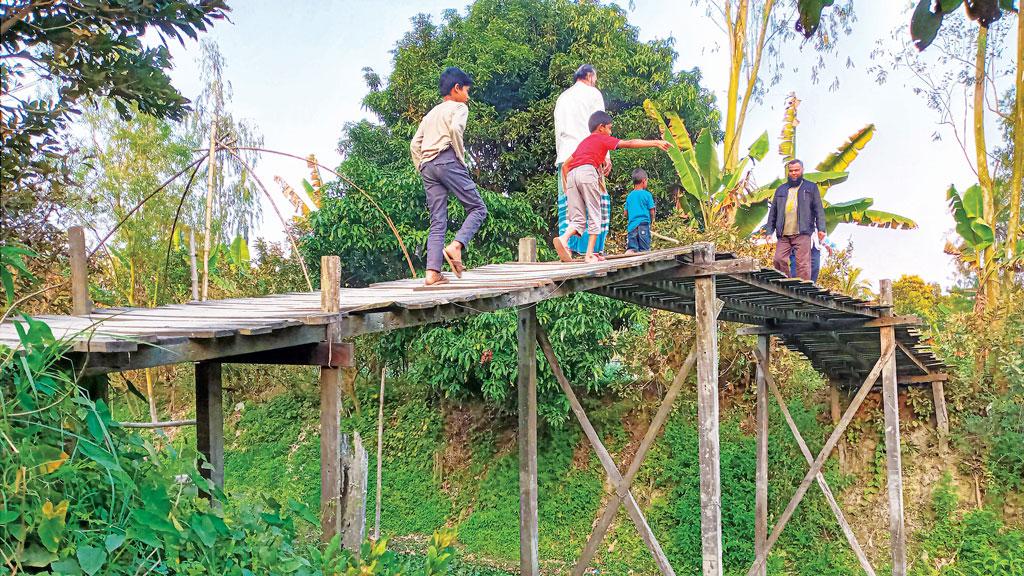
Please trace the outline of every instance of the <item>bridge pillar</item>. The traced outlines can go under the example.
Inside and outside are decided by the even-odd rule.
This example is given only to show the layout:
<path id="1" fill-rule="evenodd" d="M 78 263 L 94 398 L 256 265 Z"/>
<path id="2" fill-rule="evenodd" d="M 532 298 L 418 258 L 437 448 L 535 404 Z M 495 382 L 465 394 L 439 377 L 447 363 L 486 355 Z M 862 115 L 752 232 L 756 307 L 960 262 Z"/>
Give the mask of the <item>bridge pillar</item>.
<path id="1" fill-rule="evenodd" d="M 200 468 L 202 476 L 212 481 L 217 488 L 224 488 L 224 445 L 223 420 L 222 364 L 218 362 L 198 362 L 195 366 L 196 422 L 196 433 L 197 451 L 203 455 L 209 464 L 209 468 Z"/>
<path id="2" fill-rule="evenodd" d="M 538 470 L 537 465 L 537 404 L 536 387 L 537 357 L 536 304 L 518 307 L 517 313 L 518 367 L 517 385 L 518 391 L 518 432 L 520 499 L 520 574 L 524 576 L 539 576 Z M 519 244 L 519 262 L 537 262 L 536 240 L 532 238 L 521 238 Z"/>
<path id="3" fill-rule="evenodd" d="M 756 370 L 756 474 L 755 497 L 755 548 L 756 558 L 759 566 L 757 576 L 766 576 L 765 550 L 768 532 L 768 394 L 765 370 L 770 360 L 770 335 L 758 335 L 757 340 L 757 348 L 765 359 L 765 368 L 758 362 Z"/>
<path id="4" fill-rule="evenodd" d="M 882 366 L 882 388 L 889 502 L 892 566 L 892 575 L 899 576 L 906 576 L 906 550 L 904 516 L 902 468 L 900 445 L 900 425 L 897 382 L 896 354 L 894 352 Z M 880 283 L 880 304 L 886 307 L 881 310 L 881 316 L 892 316 L 893 297 L 891 280 L 883 279 Z M 880 328 L 880 349 L 884 350 L 895 347 L 895 328 L 890 325 Z"/>
<path id="5" fill-rule="evenodd" d="M 342 479 L 340 419 L 340 381 L 342 369 L 335 367 L 320 367 L 320 422 L 321 490 L 320 507 L 322 534 L 322 541 L 329 542 L 340 530 L 339 508 L 341 504 L 342 490 Z M 322 256 L 321 261 L 321 307 L 324 312 L 340 312 L 340 258 L 336 256 Z M 339 322 L 326 325 L 326 336 L 328 347 L 339 342 Z"/>
<path id="6" fill-rule="evenodd" d="M 722 533 L 721 510 L 718 375 L 718 352 L 716 296 L 716 280 L 714 275 L 695 278 L 695 312 L 697 327 L 697 387 L 702 548 L 702 573 L 706 576 L 720 576 L 722 572 Z M 707 243 L 698 246 L 694 254 L 694 264 L 713 264 L 715 256 L 714 244 Z"/>

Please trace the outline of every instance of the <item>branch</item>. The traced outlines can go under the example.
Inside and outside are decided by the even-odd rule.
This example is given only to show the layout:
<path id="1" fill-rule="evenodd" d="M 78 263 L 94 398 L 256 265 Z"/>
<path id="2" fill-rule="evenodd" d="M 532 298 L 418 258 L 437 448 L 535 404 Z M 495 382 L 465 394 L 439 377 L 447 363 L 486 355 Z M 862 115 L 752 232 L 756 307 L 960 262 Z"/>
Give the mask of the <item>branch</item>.
<path id="1" fill-rule="evenodd" d="M 52 4 L 54 0 L 49 0 L 47 1 L 31 2 L 22 7 L 0 24 L 0 35 L 4 34 L 15 24 L 21 21 L 31 13 L 34 9 L 42 7 L 49 4 Z"/>

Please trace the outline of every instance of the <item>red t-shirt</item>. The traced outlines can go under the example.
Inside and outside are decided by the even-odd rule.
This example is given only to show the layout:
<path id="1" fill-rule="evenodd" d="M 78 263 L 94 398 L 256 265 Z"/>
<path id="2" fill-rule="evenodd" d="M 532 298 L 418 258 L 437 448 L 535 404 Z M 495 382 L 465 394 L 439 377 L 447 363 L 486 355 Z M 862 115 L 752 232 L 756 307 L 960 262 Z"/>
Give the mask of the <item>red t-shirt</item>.
<path id="1" fill-rule="evenodd" d="M 592 133 L 583 140 L 572 154 L 572 158 L 568 168 L 569 171 L 577 167 L 585 165 L 591 165 L 598 167 L 604 162 L 609 151 L 614 150 L 618 147 L 620 139 L 607 135 L 599 133 Z"/>

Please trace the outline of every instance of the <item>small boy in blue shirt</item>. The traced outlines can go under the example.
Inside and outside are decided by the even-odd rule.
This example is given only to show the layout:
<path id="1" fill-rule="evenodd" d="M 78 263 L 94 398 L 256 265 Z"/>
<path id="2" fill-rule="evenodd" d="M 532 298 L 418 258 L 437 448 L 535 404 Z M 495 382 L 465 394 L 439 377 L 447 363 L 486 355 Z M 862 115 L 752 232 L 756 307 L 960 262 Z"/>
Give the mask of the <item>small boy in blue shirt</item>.
<path id="1" fill-rule="evenodd" d="M 636 168 L 632 174 L 634 188 L 627 196 L 624 209 L 628 222 L 627 231 L 627 246 L 626 255 L 650 250 L 651 242 L 651 226 L 655 217 L 655 205 L 653 195 L 647 190 L 648 174 L 641 168 Z"/>

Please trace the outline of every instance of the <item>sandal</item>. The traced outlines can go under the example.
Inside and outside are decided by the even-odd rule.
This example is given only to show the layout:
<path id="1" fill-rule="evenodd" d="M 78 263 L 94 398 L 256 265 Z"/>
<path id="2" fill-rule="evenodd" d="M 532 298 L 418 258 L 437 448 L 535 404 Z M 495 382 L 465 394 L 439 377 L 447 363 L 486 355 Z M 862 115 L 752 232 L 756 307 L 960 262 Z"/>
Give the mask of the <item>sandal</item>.
<path id="1" fill-rule="evenodd" d="M 447 284 L 451 282 L 445 277 L 439 273 L 432 282 L 428 276 L 424 282 L 424 286 L 434 286 Z"/>
<path id="2" fill-rule="evenodd" d="M 443 251 L 444 258 L 453 272 L 457 278 L 461 278 L 465 267 L 461 259 L 454 259 L 449 253 L 447 247 Z"/>
<path id="3" fill-rule="evenodd" d="M 556 237 L 552 240 L 552 244 L 562 262 L 572 262 L 573 260 L 572 255 L 567 245 L 562 241 L 561 237 Z"/>

